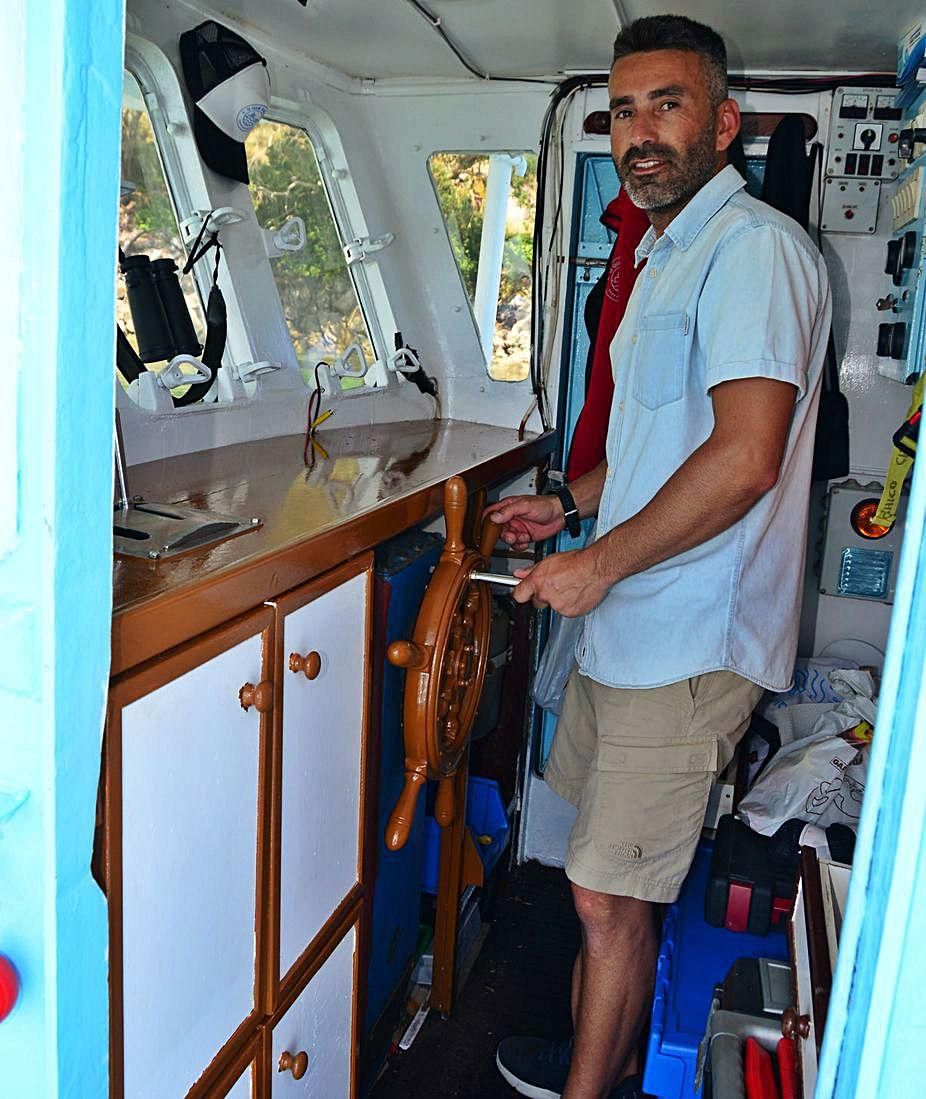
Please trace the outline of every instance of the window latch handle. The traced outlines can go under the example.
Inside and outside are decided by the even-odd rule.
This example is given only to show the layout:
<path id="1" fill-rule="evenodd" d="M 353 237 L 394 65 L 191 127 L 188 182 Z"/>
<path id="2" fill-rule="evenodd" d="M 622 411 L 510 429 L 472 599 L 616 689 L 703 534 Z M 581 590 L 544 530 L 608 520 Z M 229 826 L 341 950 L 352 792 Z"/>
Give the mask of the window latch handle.
<path id="1" fill-rule="evenodd" d="M 365 260 L 371 255 L 382 250 L 390 245 L 395 240 L 395 234 L 387 233 L 379 237 L 358 237 L 343 245 L 343 254 L 348 265 Z"/>

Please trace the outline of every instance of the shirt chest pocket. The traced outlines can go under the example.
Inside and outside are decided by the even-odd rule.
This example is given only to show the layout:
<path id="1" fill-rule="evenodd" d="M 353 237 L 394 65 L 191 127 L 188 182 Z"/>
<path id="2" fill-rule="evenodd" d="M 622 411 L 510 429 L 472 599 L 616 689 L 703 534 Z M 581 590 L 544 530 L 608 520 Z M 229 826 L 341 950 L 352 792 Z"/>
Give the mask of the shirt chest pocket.
<path id="1" fill-rule="evenodd" d="M 685 391 L 685 367 L 689 319 L 686 312 L 644 315 L 640 320 L 637 336 L 636 359 L 633 384 L 633 397 L 649 409 L 656 409 L 680 399 Z"/>

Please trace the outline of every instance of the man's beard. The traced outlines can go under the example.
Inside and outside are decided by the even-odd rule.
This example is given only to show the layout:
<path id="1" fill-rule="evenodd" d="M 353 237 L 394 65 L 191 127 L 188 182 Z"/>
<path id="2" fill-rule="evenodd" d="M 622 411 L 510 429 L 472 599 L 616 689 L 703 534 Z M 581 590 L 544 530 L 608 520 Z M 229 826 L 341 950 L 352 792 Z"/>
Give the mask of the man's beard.
<path id="1" fill-rule="evenodd" d="M 616 166 L 621 183 L 636 206 L 650 213 L 680 208 L 701 189 L 716 172 L 717 157 L 713 130 L 707 130 L 700 139 L 681 152 L 671 147 L 648 142 L 640 146 L 631 147 Z M 635 177 L 630 168 L 631 161 L 648 158 L 659 159 L 666 165 L 656 178 Z"/>

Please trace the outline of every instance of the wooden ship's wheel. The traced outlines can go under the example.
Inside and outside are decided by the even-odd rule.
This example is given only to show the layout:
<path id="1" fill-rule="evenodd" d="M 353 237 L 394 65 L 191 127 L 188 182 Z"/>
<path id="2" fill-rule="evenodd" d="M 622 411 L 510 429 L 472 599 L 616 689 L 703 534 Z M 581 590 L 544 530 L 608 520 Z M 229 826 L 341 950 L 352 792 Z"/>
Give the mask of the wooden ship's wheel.
<path id="1" fill-rule="evenodd" d="M 434 818 L 445 828 L 456 818 L 455 775 L 463 760 L 482 691 L 487 662 L 491 621 L 491 599 L 486 582 L 471 580 L 472 571 L 484 569 L 497 540 L 500 528 L 489 520 L 483 522 L 478 548 L 468 548 L 462 538 L 468 495 L 462 478 L 453 476 L 445 486 L 446 543 L 424 596 L 411 639 L 392 642 L 386 655 L 391 663 L 406 670 L 404 697 L 405 785 L 388 822 L 385 843 L 392 851 L 403 847 L 409 834 L 420 789 L 429 778 L 439 781 Z"/>

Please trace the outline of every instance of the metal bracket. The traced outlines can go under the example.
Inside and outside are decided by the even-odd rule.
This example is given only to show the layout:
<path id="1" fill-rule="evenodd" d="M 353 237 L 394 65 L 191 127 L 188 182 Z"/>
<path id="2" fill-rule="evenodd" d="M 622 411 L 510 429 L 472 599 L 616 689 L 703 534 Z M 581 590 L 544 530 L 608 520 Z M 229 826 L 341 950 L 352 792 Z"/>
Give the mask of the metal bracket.
<path id="1" fill-rule="evenodd" d="M 369 370 L 363 351 L 359 344 L 353 343 L 347 347 L 343 353 L 334 360 L 329 367 L 330 373 L 336 377 L 359 378 L 364 378 Z M 352 361 L 357 363 L 356 367 L 351 365 Z"/>
<path id="2" fill-rule="evenodd" d="M 386 248 L 394 241 L 395 237 L 394 233 L 387 233 L 379 237 L 366 237 L 354 239 L 343 246 L 343 253 L 348 266 L 359 261 L 365 261 L 369 256 Z"/>
<path id="3" fill-rule="evenodd" d="M 298 216 L 290 216 L 278 229 L 268 228 L 262 228 L 262 234 L 265 251 L 269 259 L 276 258 L 288 252 L 298 252 L 305 247 L 307 238 L 304 220 Z"/>
<path id="4" fill-rule="evenodd" d="M 244 221 L 244 215 L 230 207 L 221 207 L 213 210 L 196 210 L 188 217 L 180 221 L 180 228 L 184 241 L 188 243 L 194 240 L 202 227 L 204 220 L 208 220 L 211 229 L 217 231 L 229 225 Z"/>

